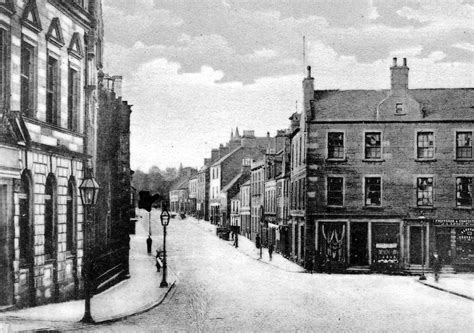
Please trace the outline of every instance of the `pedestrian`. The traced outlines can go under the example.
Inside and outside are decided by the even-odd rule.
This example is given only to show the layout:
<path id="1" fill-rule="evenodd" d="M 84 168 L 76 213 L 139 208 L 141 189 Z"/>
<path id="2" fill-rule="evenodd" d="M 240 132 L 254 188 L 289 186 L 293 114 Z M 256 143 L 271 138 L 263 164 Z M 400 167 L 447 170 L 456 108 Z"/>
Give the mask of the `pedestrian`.
<path id="1" fill-rule="evenodd" d="M 158 250 L 156 250 L 156 262 L 157 272 L 160 272 L 161 266 L 162 268 L 162 263 L 160 258 L 161 256 L 161 252 Z"/>
<path id="2" fill-rule="evenodd" d="M 256 237 L 255 241 L 257 249 L 258 247 L 258 250 L 261 246 L 261 239 L 259 234 L 257 234 Z"/>
<path id="3" fill-rule="evenodd" d="M 237 249 L 238 247 L 238 235 L 236 232 L 234 239 L 234 245 Z"/>
<path id="4" fill-rule="evenodd" d="M 433 269 L 435 282 L 438 282 L 439 280 L 439 276 L 441 269 L 441 261 L 439 257 L 437 252 L 435 251 L 433 254 Z"/>
<path id="5" fill-rule="evenodd" d="M 268 248 L 270 262 L 272 259 L 272 255 L 274 248 L 273 243 L 269 243 Z"/>

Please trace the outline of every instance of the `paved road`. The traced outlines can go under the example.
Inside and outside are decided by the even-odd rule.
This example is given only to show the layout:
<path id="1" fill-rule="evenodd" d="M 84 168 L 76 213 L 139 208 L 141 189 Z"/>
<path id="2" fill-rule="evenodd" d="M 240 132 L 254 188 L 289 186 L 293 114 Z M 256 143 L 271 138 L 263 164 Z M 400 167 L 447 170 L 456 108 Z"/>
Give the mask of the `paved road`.
<path id="1" fill-rule="evenodd" d="M 198 225 L 194 221 L 177 219 L 171 221 L 168 235 L 169 265 L 180 277 L 174 291 L 163 304 L 147 312 L 116 323 L 94 327 L 99 331 L 109 332 L 124 331 L 202 331 L 206 332 L 223 331 L 417 331 L 469 332 L 473 325 L 473 302 L 420 285 L 413 277 L 370 275 L 339 275 L 292 273 L 264 264 L 236 251 L 230 244 L 217 238 L 203 222 Z M 152 218 L 154 245 L 162 244 L 158 213 L 154 211 Z"/>

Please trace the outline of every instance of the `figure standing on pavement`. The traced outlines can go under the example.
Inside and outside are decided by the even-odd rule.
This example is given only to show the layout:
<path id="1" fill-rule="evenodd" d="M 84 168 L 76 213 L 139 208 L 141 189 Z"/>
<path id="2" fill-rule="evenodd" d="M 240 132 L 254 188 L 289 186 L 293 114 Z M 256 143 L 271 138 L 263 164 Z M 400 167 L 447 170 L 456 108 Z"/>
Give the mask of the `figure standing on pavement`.
<path id="1" fill-rule="evenodd" d="M 435 282 L 438 282 L 439 280 L 439 276 L 441 269 L 441 261 L 437 252 L 434 252 L 433 255 L 433 269 Z"/>
<path id="2" fill-rule="evenodd" d="M 274 248 L 273 243 L 269 243 L 268 248 L 270 262 L 272 259 L 272 255 Z"/>
<path id="3" fill-rule="evenodd" d="M 234 245 L 237 249 L 238 247 L 238 235 L 239 234 L 235 233 L 234 240 Z"/>
<path id="4" fill-rule="evenodd" d="M 160 272 L 160 270 L 162 266 L 161 255 L 161 251 L 157 250 L 156 251 L 156 262 L 157 272 Z"/>
<path id="5" fill-rule="evenodd" d="M 256 235 L 255 243 L 257 248 L 260 248 L 261 246 L 261 239 L 259 234 Z"/>

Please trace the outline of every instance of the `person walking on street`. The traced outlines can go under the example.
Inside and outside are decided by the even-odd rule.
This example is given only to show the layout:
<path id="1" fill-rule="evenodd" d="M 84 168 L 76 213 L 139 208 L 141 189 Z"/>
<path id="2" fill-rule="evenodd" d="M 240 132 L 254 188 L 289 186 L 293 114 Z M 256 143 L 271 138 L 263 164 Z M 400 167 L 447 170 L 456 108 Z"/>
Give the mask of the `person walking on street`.
<path id="1" fill-rule="evenodd" d="M 269 243 L 268 248 L 270 262 L 272 259 L 272 255 L 274 248 L 272 243 Z"/>
<path id="2" fill-rule="evenodd" d="M 234 240 L 234 245 L 237 249 L 238 247 L 238 235 L 239 234 L 235 233 Z"/>
<path id="3" fill-rule="evenodd" d="M 439 276 L 441 269 L 441 261 L 437 252 L 434 252 L 433 255 L 433 269 L 435 282 L 438 282 L 439 280 Z"/>

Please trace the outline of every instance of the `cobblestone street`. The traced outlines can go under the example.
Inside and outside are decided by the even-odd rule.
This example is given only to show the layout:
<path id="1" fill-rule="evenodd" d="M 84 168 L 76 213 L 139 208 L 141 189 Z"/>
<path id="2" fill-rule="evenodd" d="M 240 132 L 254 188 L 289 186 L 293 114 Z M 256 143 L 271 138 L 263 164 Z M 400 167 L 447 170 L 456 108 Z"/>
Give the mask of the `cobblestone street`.
<path id="1" fill-rule="evenodd" d="M 313 331 L 317 330 L 332 331 L 340 330 L 363 331 L 469 331 L 473 324 L 473 301 L 444 293 L 417 283 L 415 277 L 368 275 L 342 275 L 312 274 L 288 272 L 260 262 L 237 251 L 231 244 L 216 237 L 207 222 L 175 218 L 170 223 L 167 242 L 169 254 L 169 266 L 179 277 L 174 290 L 161 305 L 143 314 L 131 317 L 123 321 L 89 328 L 99 331 L 262 331 Z M 158 212 L 152 211 L 153 248 L 160 247 L 162 243 Z M 147 228 L 147 214 L 137 228 Z"/>

